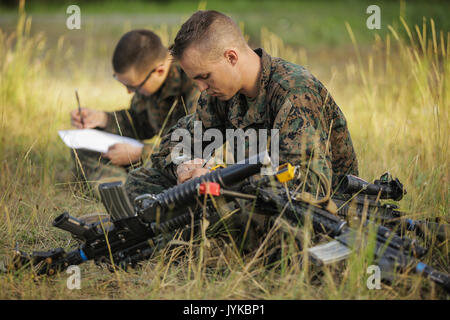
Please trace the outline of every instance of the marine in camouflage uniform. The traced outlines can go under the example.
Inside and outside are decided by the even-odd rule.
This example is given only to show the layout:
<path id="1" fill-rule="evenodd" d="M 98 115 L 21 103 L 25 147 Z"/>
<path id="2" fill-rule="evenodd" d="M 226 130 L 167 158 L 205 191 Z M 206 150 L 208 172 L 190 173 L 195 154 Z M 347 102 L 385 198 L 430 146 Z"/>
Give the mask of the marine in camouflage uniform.
<path id="1" fill-rule="evenodd" d="M 196 112 L 181 119 L 161 141 L 159 152 L 152 155 L 152 167 L 147 166 L 130 172 L 126 182 L 126 189 L 132 199 L 138 195 L 145 193 L 158 193 L 176 184 L 176 169 L 171 157 L 171 149 L 180 142 L 171 141 L 171 133 L 178 128 L 188 129 L 193 138 L 194 121 L 202 121 L 203 130 L 211 128 L 219 129 L 225 137 L 225 129 L 279 129 L 279 164 L 287 162 L 300 167 L 303 174 L 299 179 L 290 182 L 290 186 L 305 182 L 305 190 L 315 194 L 319 181 L 318 175 L 322 175 L 336 187 L 341 176 L 348 174 L 358 175 L 357 159 L 344 115 L 322 83 L 301 66 L 271 56 L 262 49 L 255 50 L 261 59 L 262 73 L 260 79 L 259 93 L 256 98 L 250 99 L 238 93 L 228 101 L 222 101 L 203 92 L 200 97 Z M 254 247 L 263 230 L 264 223 L 255 219 L 255 226 L 249 234 L 248 248 Z M 242 230 L 246 224 L 246 219 L 239 216 L 236 226 Z"/>
<path id="2" fill-rule="evenodd" d="M 193 81 L 188 78 L 177 62 L 172 62 L 167 78 L 160 89 L 152 95 L 146 96 L 138 92 L 133 95 L 130 108 L 112 112 L 107 112 L 107 124 L 104 131 L 141 140 L 149 139 L 155 136 L 163 136 L 181 118 L 195 111 L 198 99 L 200 94 Z M 80 149 L 72 152 L 76 165 L 76 175 L 80 178 L 89 182 L 91 188 L 96 192 L 98 184 L 115 181 L 125 181 L 129 170 L 147 162 L 152 152 L 157 149 L 154 142 L 144 144 L 140 162 L 126 167 L 111 164 L 109 159 L 102 157 L 100 153 Z"/>

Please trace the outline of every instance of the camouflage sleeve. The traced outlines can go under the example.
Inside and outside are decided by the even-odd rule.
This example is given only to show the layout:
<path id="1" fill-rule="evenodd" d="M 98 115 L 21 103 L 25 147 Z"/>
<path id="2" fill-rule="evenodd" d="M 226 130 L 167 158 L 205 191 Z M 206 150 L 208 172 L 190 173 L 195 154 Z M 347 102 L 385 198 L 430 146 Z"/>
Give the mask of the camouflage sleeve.
<path id="1" fill-rule="evenodd" d="M 129 109 L 127 109 L 111 112 L 107 112 L 107 125 L 105 130 L 112 133 L 134 138 L 138 140 L 142 140 L 151 138 L 155 135 L 148 121 L 146 102 L 144 100 L 141 95 L 135 94 L 132 99 L 131 104 Z"/>
<path id="2" fill-rule="evenodd" d="M 190 85 L 192 86 L 188 87 L 183 97 L 184 106 L 186 107 L 187 114 L 191 114 L 195 112 L 196 110 L 198 101 L 200 96 L 200 92 L 195 85 Z"/>
<path id="3" fill-rule="evenodd" d="M 358 176 L 358 164 L 357 157 L 355 152 L 345 116 L 331 96 L 330 96 L 326 108 L 329 114 L 329 118 L 333 120 L 332 129 L 333 142 L 330 146 L 332 154 L 332 161 L 333 175 L 337 178 L 334 182 L 335 186 L 340 182 L 336 181 L 341 177 L 350 174 Z"/>
<path id="4" fill-rule="evenodd" d="M 194 146 L 196 143 L 201 144 L 203 151 L 204 144 L 209 142 L 197 141 L 195 140 L 194 127 L 196 121 L 200 121 L 202 133 L 207 129 L 213 127 L 217 128 L 221 126 L 223 120 L 218 115 L 215 108 L 215 102 L 214 98 L 210 97 L 207 98 L 206 94 L 202 94 L 198 100 L 197 107 L 195 112 L 179 119 L 176 125 L 171 128 L 166 135 L 162 137 L 158 151 L 151 155 L 151 160 L 152 166 L 163 171 L 170 176 L 175 177 L 176 166 L 172 160 L 172 150 L 181 143 L 189 143 L 188 147 L 191 152 L 191 159 L 195 157 L 194 150 Z M 185 129 L 185 134 L 189 136 L 189 140 L 183 138 L 177 141 L 172 141 L 172 134 L 178 129 Z"/>
<path id="5" fill-rule="evenodd" d="M 107 124 L 105 128 L 105 131 L 116 134 L 121 135 L 130 136 L 134 138 L 135 138 L 134 134 L 128 135 L 124 134 L 129 130 L 124 129 L 129 126 L 127 126 L 128 122 L 129 122 L 127 112 L 128 114 L 128 109 L 122 109 L 124 110 L 119 110 L 110 112 L 106 112 L 107 118 Z"/>
<path id="6" fill-rule="evenodd" d="M 179 143 L 190 143 L 191 139 L 188 141 L 184 140 L 180 142 L 181 141 L 172 141 L 172 134 L 178 129 L 187 130 L 185 131 L 190 137 L 194 137 L 194 121 L 198 120 L 198 116 L 196 112 L 179 119 L 176 125 L 173 126 L 168 132 L 168 133 L 161 138 L 161 142 L 159 146 L 159 150 L 151 155 L 151 166 L 160 170 L 172 178 L 177 179 L 176 174 L 176 166 L 173 162 L 172 155 L 172 151 L 175 146 Z"/>
<path id="7" fill-rule="evenodd" d="M 145 166 L 148 161 L 148 160 L 152 157 L 150 156 L 158 150 L 158 139 L 152 139 L 151 141 L 147 140 L 143 147 L 141 155 L 141 160 L 144 166 Z"/>
<path id="8" fill-rule="evenodd" d="M 323 116 L 320 112 L 321 101 L 320 97 L 313 91 L 308 88 L 303 88 L 300 92 L 288 93 L 275 119 L 274 128 L 279 130 L 279 163 L 282 164 L 288 162 L 294 165 L 299 166 L 301 174 L 296 180 L 290 182 L 290 187 L 301 186 L 301 190 L 309 192 L 315 195 L 319 189 L 320 183 L 320 176 L 324 178 L 331 184 L 332 176 L 330 152 L 328 140 L 328 132 L 323 127 Z M 322 196 L 324 192 L 319 192 Z"/>

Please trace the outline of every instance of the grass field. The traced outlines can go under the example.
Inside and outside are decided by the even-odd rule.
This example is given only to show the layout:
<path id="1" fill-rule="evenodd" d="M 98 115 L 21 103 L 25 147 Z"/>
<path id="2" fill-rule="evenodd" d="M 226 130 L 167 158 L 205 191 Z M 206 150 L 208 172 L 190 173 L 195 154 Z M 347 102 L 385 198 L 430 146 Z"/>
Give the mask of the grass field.
<path id="1" fill-rule="evenodd" d="M 346 116 L 359 161 L 361 177 L 371 181 L 387 170 L 403 182 L 409 192 L 400 203 L 407 216 L 416 219 L 437 217 L 449 224 L 449 151 L 450 35 L 448 21 L 448 4 L 434 3 L 434 7 L 416 3 L 388 2 L 382 9 L 387 15 L 381 32 L 365 30 L 365 6 L 348 2 L 334 7 L 329 1 L 301 7 L 290 1 L 283 10 L 267 1 L 247 15 L 251 3 L 229 5 L 229 11 L 241 12 L 235 15 L 254 46 L 261 46 L 273 55 L 304 65 L 325 84 Z M 100 5 L 87 6 L 86 27 L 75 31 L 65 29 L 65 14 L 61 15 L 56 5 L 31 7 L 29 16 L 7 9 L 0 15 L 0 191 L 0 258 L 6 256 L 17 243 L 27 251 L 57 247 L 69 248 L 75 244 L 65 233 L 50 226 L 53 219 L 65 210 L 76 216 L 105 210 L 98 202 L 82 194 L 73 182 L 70 153 L 57 136 L 57 130 L 70 128 L 69 111 L 76 107 L 74 89 L 78 88 L 82 105 L 104 110 L 125 108 L 131 98 L 123 87 L 111 78 L 110 54 L 120 34 L 131 28 L 147 26 L 157 31 L 167 44 L 171 41 L 180 23 L 199 6 L 228 11 L 228 7 L 218 2 L 142 6 L 139 2 L 125 10 L 115 1 L 101 12 Z M 412 274 L 403 275 L 391 285 L 382 284 L 382 290 L 369 290 L 366 286 L 367 251 L 357 252 L 345 263 L 320 270 L 306 261 L 301 265 L 282 265 L 279 269 L 265 270 L 259 257 L 244 259 L 231 249 L 219 258 L 220 268 L 209 268 L 207 256 L 174 263 L 177 250 L 165 252 L 144 264 L 142 269 L 128 273 L 99 270 L 92 262 L 82 265 L 82 290 L 67 290 L 67 273 L 34 282 L 31 272 L 0 276 L 0 299 L 347 299 L 449 299 L 443 290 Z M 449 241 L 439 245 L 433 245 L 425 260 L 440 270 L 450 272 Z M 284 257 L 306 256 L 304 252 L 296 250 L 292 242 L 286 239 Z M 155 25 L 146 21 L 146 11 L 157 17 L 163 10 L 167 15 Z M 295 17 L 295 11 L 316 14 L 302 20 Z M 133 20 L 135 11 L 142 13 Z M 273 13 L 267 19 L 263 12 Z M 400 17 L 402 5 L 405 15 Z"/>

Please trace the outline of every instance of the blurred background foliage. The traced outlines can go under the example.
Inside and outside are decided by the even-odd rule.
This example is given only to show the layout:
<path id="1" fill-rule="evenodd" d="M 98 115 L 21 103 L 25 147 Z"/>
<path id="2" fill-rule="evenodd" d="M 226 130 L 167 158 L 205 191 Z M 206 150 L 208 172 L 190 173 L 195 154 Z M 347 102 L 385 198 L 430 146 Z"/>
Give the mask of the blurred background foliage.
<path id="1" fill-rule="evenodd" d="M 264 32 L 274 34 L 283 44 L 298 52 L 303 57 L 300 62 L 308 67 L 315 65 L 319 76 L 322 72 L 328 75 L 330 66 L 325 66 L 323 62 L 328 61 L 337 68 L 355 54 L 344 22 L 351 26 L 362 52 L 377 38 L 383 38 L 390 33 L 388 26 L 392 26 L 402 38 L 409 39 L 399 19 L 400 15 L 408 25 L 424 25 L 424 17 L 433 17 L 436 30 L 450 30 L 450 1 L 427 1 L 382 1 L 348 0 L 339 1 L 321 0 L 314 1 L 230 0 L 147 1 L 139 0 L 125 1 L 113 0 L 74 1 L 41 0 L 25 2 L 25 10 L 32 18 L 32 26 L 30 35 L 41 33 L 45 34 L 48 49 L 64 45 L 71 45 L 80 65 L 80 57 L 84 57 L 83 63 L 90 61 L 93 69 L 103 68 L 103 73 L 110 73 L 110 57 L 115 44 L 123 33 L 133 28 L 148 28 L 159 32 L 166 44 L 170 44 L 182 22 L 198 9 L 214 9 L 228 14 L 239 22 L 252 47 L 262 46 Z M 0 0 L 0 28 L 7 32 L 13 32 L 16 28 L 18 0 Z M 69 15 L 66 12 L 67 7 L 73 4 L 79 5 L 81 10 L 81 30 L 68 30 L 65 23 Z M 366 26 L 366 21 L 369 16 L 366 12 L 367 7 L 374 3 L 381 8 L 381 30 L 369 30 Z M 431 28 L 426 28 L 427 38 L 431 39 Z M 91 60 L 89 55 L 101 59 L 100 62 Z M 63 71 L 58 64 L 58 70 Z"/>
<path id="2" fill-rule="evenodd" d="M 408 24 L 422 24 L 423 17 L 433 17 L 438 29 L 450 30 L 450 2 L 433 0 L 425 1 L 415 0 L 387 1 L 351 0 L 334 1 L 326 0 L 307 1 L 291 0 L 280 1 L 266 0 L 229 0 L 225 1 L 215 0 L 204 1 L 194 0 L 171 0 L 167 1 L 157 0 L 106 1 L 102 0 L 60 0 L 40 0 L 26 2 L 26 11 L 34 16 L 35 22 L 54 32 L 60 31 L 61 22 L 66 19 L 66 8 L 73 3 L 79 5 L 84 19 L 84 28 L 91 28 L 99 35 L 104 35 L 106 28 L 108 33 L 121 32 L 122 22 L 128 22 L 134 27 L 157 26 L 163 23 L 169 25 L 179 24 L 200 7 L 217 10 L 233 16 L 237 21 L 245 21 L 245 30 L 249 37 L 251 43 L 257 44 L 260 40 L 260 29 L 262 25 L 278 35 L 288 45 L 315 47 L 332 47 L 348 43 L 349 38 L 342 22 L 347 21 L 354 28 L 356 37 L 363 43 L 371 41 L 375 32 L 381 35 L 388 33 L 387 24 L 398 26 L 398 17 L 402 16 Z M 381 11 L 382 29 L 374 31 L 366 28 L 366 8 L 373 4 L 380 6 Z M 2 17 L 0 24 L 8 23 L 17 13 L 18 0 L 1 0 L 0 5 Z"/>

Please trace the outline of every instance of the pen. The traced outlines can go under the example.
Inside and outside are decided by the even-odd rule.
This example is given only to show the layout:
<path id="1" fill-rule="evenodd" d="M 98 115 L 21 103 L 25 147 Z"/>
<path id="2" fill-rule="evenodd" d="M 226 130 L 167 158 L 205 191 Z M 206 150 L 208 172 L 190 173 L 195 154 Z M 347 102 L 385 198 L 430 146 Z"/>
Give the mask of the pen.
<path id="1" fill-rule="evenodd" d="M 84 123 L 82 115 L 81 110 L 80 102 L 77 89 L 75 89 L 75 93 L 78 105 L 78 109 L 80 116 L 81 123 L 84 128 Z"/>
<path id="2" fill-rule="evenodd" d="M 205 161 L 203 165 L 202 164 L 202 168 L 204 168 L 208 162 L 208 161 L 212 159 L 213 155 L 212 157 L 212 153 Z"/>

